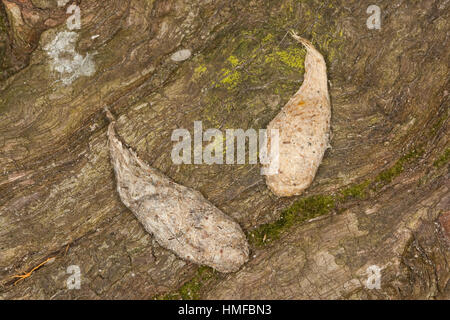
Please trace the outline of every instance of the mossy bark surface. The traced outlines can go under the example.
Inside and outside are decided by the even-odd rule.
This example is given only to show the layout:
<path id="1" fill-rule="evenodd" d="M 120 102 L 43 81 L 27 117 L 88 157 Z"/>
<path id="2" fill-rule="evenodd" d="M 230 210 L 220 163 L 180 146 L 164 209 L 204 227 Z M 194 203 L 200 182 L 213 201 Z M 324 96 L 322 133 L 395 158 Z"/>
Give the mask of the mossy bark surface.
<path id="1" fill-rule="evenodd" d="M 69 84 L 63 83 L 46 49 L 59 33 L 67 31 L 65 10 L 54 1 L 1 0 L 0 5 L 0 293 L 1 299 L 150 299 L 154 298 L 331 299 L 387 299 L 450 298 L 449 246 L 450 242 L 449 149 L 449 3 L 442 1 L 376 1 L 381 9 L 381 30 L 369 30 L 366 25 L 368 1 L 282 0 L 278 1 L 140 0 L 77 1 L 82 17 L 74 49 L 82 57 L 90 56 L 95 64 L 95 74 L 78 76 Z M 331 145 L 310 188 L 301 197 L 277 198 L 266 187 L 259 165 L 176 165 L 171 161 L 172 131 L 180 127 L 193 131 L 193 121 L 203 121 L 203 128 L 265 128 L 303 82 L 305 50 L 287 34 L 290 28 L 311 41 L 326 59 L 332 108 Z M 105 105 L 117 116 L 117 132 L 145 161 L 179 183 L 200 191 L 210 202 L 240 223 L 251 244 L 250 260 L 240 271 L 227 275 L 186 262 L 159 246 L 118 198 L 107 145 Z M 67 266 L 78 265 L 81 271 L 81 289 L 67 289 Z M 381 267 L 381 289 L 367 290 L 368 266 Z M 179 63 L 169 59 L 173 53 L 182 49 L 191 49 L 192 57 Z M 14 275 L 25 273 L 54 256 L 16 285 Z"/>

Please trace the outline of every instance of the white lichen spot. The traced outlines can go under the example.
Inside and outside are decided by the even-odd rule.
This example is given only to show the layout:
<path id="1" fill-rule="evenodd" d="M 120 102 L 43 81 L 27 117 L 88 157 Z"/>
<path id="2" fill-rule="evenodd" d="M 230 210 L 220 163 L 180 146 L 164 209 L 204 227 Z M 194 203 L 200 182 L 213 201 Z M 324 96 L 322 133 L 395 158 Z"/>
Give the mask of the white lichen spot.
<path id="1" fill-rule="evenodd" d="M 50 64 L 52 69 L 60 74 L 61 79 L 60 80 L 64 85 L 68 85 L 81 76 L 92 76 L 95 72 L 95 65 L 91 54 L 87 54 L 83 56 L 75 51 L 75 47 L 78 36 L 77 32 L 63 31 L 56 35 L 56 37 L 48 44 L 44 48 L 51 60 Z"/>
<path id="2" fill-rule="evenodd" d="M 191 56 L 191 51 L 188 49 L 183 49 L 178 51 L 173 54 L 172 53 L 171 59 L 176 62 L 178 62 L 186 60 Z"/>

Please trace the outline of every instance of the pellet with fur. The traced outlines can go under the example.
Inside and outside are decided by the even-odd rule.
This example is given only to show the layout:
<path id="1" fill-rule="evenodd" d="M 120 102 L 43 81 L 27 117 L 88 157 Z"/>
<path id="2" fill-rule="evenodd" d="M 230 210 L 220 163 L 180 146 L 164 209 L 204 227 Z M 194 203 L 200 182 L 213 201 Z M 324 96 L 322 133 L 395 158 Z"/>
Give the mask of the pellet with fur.
<path id="1" fill-rule="evenodd" d="M 239 225 L 204 198 L 200 192 L 176 183 L 141 160 L 134 151 L 124 146 L 117 135 L 115 128 L 115 122 L 113 118 L 108 128 L 109 147 L 117 183 L 117 190 L 122 201 L 134 214 L 148 232 L 152 234 L 161 246 L 172 251 L 179 257 L 202 265 L 207 265 L 223 273 L 237 271 L 248 259 L 249 250 L 246 238 Z M 110 121 L 112 116 L 109 112 Z"/>
<path id="2" fill-rule="evenodd" d="M 312 183 L 329 143 L 331 108 L 327 83 L 326 65 L 323 57 L 309 41 L 298 36 L 292 31 L 292 36 L 306 47 L 305 68 L 304 80 L 298 91 L 294 94 L 281 111 L 268 125 L 267 130 L 279 129 L 279 170 L 277 174 L 266 176 L 266 184 L 275 195 L 282 196 L 300 195 Z M 271 150 L 270 138 L 267 150 Z M 269 158 L 269 166 L 273 158 Z"/>

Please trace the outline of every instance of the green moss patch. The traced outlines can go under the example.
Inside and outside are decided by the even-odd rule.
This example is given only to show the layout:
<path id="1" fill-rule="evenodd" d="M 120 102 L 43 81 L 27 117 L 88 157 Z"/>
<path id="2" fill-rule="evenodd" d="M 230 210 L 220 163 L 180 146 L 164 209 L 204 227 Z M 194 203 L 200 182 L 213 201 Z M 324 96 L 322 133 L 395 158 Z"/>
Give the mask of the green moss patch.
<path id="1" fill-rule="evenodd" d="M 338 210 L 339 207 L 343 207 L 346 202 L 357 199 L 366 199 L 369 195 L 370 191 L 374 191 L 390 183 L 397 176 L 403 172 L 407 164 L 411 164 L 416 159 L 423 155 L 423 149 L 414 149 L 403 156 L 390 168 L 383 171 L 376 177 L 372 180 L 367 180 L 361 183 L 346 188 L 342 190 L 335 195 L 318 195 L 300 199 L 282 212 L 280 218 L 275 222 L 262 225 L 248 233 L 249 242 L 256 246 L 262 246 L 272 241 L 277 239 L 287 230 L 291 227 L 316 217 L 331 213 L 334 210 Z M 447 151 L 446 157 L 444 161 L 448 161 L 449 156 Z"/>
<path id="2" fill-rule="evenodd" d="M 328 213 L 335 208 L 336 201 L 334 196 L 325 196 L 319 195 L 317 196 L 313 196 L 301 199 L 297 201 L 291 206 L 283 211 L 280 218 L 273 223 L 265 224 L 250 232 L 249 237 L 250 242 L 258 246 L 264 245 L 268 242 L 278 239 L 284 230 L 293 226 L 294 225 L 305 221 Z"/>
<path id="3" fill-rule="evenodd" d="M 411 163 L 415 159 L 423 155 L 424 151 L 421 149 L 414 149 L 402 157 L 396 162 L 394 166 L 388 169 L 381 172 L 377 177 L 375 181 L 378 185 L 375 187 L 380 187 L 392 182 L 393 179 L 399 175 L 404 171 L 405 165 Z"/>
<path id="4" fill-rule="evenodd" d="M 200 299 L 200 291 L 202 287 L 207 281 L 215 277 L 215 272 L 212 268 L 205 266 L 200 266 L 197 271 L 197 272 L 193 278 L 182 285 L 178 290 L 179 291 L 169 293 L 155 297 L 154 299 L 159 300 L 196 300 Z"/>
<path id="5" fill-rule="evenodd" d="M 444 152 L 433 164 L 434 167 L 439 168 L 443 166 L 449 162 L 450 156 L 450 148 L 447 148 Z"/>
<path id="6" fill-rule="evenodd" d="M 367 195 L 368 188 L 371 182 L 372 181 L 368 180 L 362 183 L 349 187 L 341 191 L 342 197 L 340 198 L 342 202 L 343 201 L 353 198 L 354 199 L 362 199 L 366 197 Z"/>

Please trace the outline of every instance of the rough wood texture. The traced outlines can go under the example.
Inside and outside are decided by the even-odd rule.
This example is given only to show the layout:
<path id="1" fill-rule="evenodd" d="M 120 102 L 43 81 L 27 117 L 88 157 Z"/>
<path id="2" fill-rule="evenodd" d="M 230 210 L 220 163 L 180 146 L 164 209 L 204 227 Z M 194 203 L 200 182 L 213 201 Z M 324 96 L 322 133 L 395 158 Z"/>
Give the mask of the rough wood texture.
<path id="1" fill-rule="evenodd" d="M 64 20 L 30 35 L 27 29 L 13 28 L 9 3 L 16 4 L 26 17 L 24 3 L 29 3 L 35 11 L 48 16 L 59 10 L 55 1 L 2 0 L 0 25 L 3 61 L 8 74 L 0 85 L 0 298 L 74 299 L 178 297 L 289 298 L 449 298 L 448 186 L 449 132 L 449 2 L 441 1 L 377 0 L 382 12 L 381 30 L 366 29 L 368 3 L 361 1 L 281 1 L 139 0 L 79 1 L 82 19 L 75 51 L 84 57 L 92 53 L 96 71 L 92 76 L 81 75 L 69 85 L 62 84 L 59 72 L 52 71 L 51 60 L 44 48 L 66 29 Z M 287 33 L 290 28 L 311 41 L 326 59 L 333 109 L 331 147 L 326 153 L 314 181 L 301 197 L 276 198 L 265 185 L 259 165 L 174 165 L 170 159 L 171 133 L 175 128 L 193 129 L 193 121 L 202 120 L 204 128 L 265 128 L 301 85 L 305 52 Z M 107 104 L 117 116 L 116 131 L 150 165 L 180 184 L 201 192 L 209 201 L 240 224 L 251 243 L 250 259 L 238 273 L 222 275 L 186 262 L 157 244 L 120 200 L 116 190 L 106 137 L 107 124 L 102 110 Z M 382 267 L 381 289 L 368 290 L 364 285 L 367 278 L 366 269 L 371 265 Z M 67 290 L 67 266 L 78 265 L 81 270 L 81 290 Z M 16 39 L 37 39 L 25 65 L 12 53 L 22 50 Z M 15 286 L 13 275 L 29 271 L 53 256 L 51 260 Z M 171 61 L 171 54 L 188 48 L 193 56 L 182 62 Z M 29 26 L 43 20 L 30 19 Z"/>

